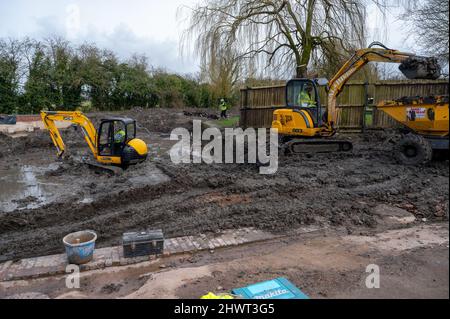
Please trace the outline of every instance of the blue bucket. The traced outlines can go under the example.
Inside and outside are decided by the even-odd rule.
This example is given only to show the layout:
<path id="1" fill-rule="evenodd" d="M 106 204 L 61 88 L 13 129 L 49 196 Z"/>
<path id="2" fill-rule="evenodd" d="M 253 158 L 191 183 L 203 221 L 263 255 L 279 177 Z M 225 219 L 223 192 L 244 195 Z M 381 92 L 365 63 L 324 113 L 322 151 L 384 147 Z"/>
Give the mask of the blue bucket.
<path id="1" fill-rule="evenodd" d="M 92 260 L 95 247 L 95 243 L 97 238 L 97 234 L 92 231 L 87 230 L 69 234 L 63 238 L 63 242 L 65 246 L 68 259 L 69 263 L 79 265 L 88 263 Z"/>

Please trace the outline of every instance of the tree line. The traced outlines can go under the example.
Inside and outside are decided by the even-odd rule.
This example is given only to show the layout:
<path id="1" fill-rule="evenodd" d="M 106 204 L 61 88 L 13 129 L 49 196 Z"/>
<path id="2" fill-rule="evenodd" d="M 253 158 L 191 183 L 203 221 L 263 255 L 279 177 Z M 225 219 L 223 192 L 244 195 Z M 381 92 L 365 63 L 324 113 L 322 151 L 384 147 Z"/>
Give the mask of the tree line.
<path id="1" fill-rule="evenodd" d="M 71 110 L 79 108 L 85 111 L 93 109 L 101 111 L 127 109 L 137 106 L 148 107 L 209 107 L 217 104 L 220 94 L 211 84 L 202 82 L 198 76 L 173 74 L 150 66 L 147 58 L 143 55 L 133 55 L 130 59 L 122 60 L 112 51 L 99 48 L 93 44 L 84 44 L 78 47 L 61 38 L 56 37 L 42 41 L 32 40 L 0 39 L 0 113 L 13 114 L 38 113 L 41 109 L 58 110 Z"/>

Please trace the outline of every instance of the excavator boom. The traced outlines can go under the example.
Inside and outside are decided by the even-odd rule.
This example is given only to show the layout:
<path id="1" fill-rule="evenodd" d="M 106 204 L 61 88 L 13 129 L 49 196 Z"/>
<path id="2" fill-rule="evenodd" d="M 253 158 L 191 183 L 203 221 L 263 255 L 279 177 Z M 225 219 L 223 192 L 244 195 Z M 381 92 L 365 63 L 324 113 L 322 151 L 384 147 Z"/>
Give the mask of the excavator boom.
<path id="1" fill-rule="evenodd" d="M 421 57 L 414 54 L 391 49 L 378 42 L 374 42 L 368 48 L 359 50 L 347 61 L 329 82 L 328 101 L 328 125 L 331 130 L 336 120 L 337 116 L 336 107 L 336 102 L 337 98 L 342 91 L 344 86 L 351 77 L 369 62 L 374 62 L 395 63 L 400 64 L 399 70 L 409 79 L 429 79 L 436 80 L 441 74 L 441 69 L 435 58 L 425 57 Z M 380 48 L 375 48 L 376 45 Z"/>
<path id="2" fill-rule="evenodd" d="M 85 139 L 89 147 L 93 154 L 96 160 L 98 156 L 97 145 L 97 133 L 93 124 L 85 115 L 78 111 L 57 111 L 59 112 L 51 111 L 41 111 L 41 117 L 43 122 L 45 126 L 49 131 L 52 140 L 57 149 L 59 158 L 60 156 L 61 158 L 65 151 L 65 145 L 62 138 L 60 133 L 54 121 L 59 121 L 70 122 L 79 126 L 80 126 L 84 134 Z"/>

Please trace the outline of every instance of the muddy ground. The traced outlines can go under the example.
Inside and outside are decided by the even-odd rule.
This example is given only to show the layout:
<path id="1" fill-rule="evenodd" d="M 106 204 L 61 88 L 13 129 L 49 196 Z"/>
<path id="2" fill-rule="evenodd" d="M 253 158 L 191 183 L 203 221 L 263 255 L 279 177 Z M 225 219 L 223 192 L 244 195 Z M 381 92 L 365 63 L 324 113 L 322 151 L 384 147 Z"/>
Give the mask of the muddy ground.
<path id="1" fill-rule="evenodd" d="M 443 223 L 433 224 L 426 223 L 403 229 L 374 232 L 369 236 L 347 235 L 345 229 L 329 229 L 295 235 L 253 244 L 219 249 L 212 253 L 208 251 L 169 257 L 130 266 L 105 268 L 81 273 L 80 289 L 67 289 L 65 276 L 54 276 L 23 281 L 0 282 L 0 298 L 143 298 L 182 298 L 197 299 L 208 292 L 225 293 L 237 288 L 279 277 L 287 278 L 311 298 L 437 298 L 448 299 L 449 290 L 448 225 Z M 366 266 L 376 264 L 380 270 L 380 287 L 376 289 L 368 289 L 366 285 Z"/>
<path id="2" fill-rule="evenodd" d="M 167 153 L 173 143 L 167 136 L 174 127 L 190 127 L 192 119 L 178 110 L 147 110 L 137 109 L 126 113 L 140 121 L 139 134 L 149 145 L 151 157 L 144 163 L 131 168 L 117 177 L 92 170 L 73 162 L 70 158 L 62 162 L 56 160 L 55 151 L 47 132 L 37 132 L 25 137 L 14 139 L 0 135 L 0 261 L 63 252 L 62 237 L 71 232 L 83 229 L 93 229 L 99 234 L 98 246 L 120 245 L 122 232 L 152 228 L 162 228 L 167 237 L 196 234 L 250 226 L 280 233 L 305 225 L 337 226 L 346 228 L 348 233 L 363 233 L 379 226 L 375 213 L 378 207 L 383 204 L 404 209 L 415 215 L 418 223 L 448 221 L 449 168 L 447 159 L 439 159 L 424 167 L 408 167 L 396 163 L 392 156 L 388 135 L 383 132 L 344 136 L 354 141 L 354 151 L 343 154 L 320 154 L 312 156 L 281 157 L 276 175 L 260 175 L 257 166 L 232 164 L 221 165 L 191 164 L 175 165 L 171 163 Z M 70 156 L 75 157 L 89 152 L 81 136 L 81 132 L 70 129 L 63 133 Z M 92 114 L 96 122 L 103 114 Z"/>

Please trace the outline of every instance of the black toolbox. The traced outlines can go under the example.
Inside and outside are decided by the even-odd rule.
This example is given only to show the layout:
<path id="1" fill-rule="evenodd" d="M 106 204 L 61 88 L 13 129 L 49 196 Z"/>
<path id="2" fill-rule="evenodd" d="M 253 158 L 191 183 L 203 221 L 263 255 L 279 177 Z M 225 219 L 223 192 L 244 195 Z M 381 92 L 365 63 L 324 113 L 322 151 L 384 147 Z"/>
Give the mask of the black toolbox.
<path id="1" fill-rule="evenodd" d="M 122 241 L 124 257 L 127 258 L 142 256 L 155 255 L 159 255 L 163 254 L 164 246 L 164 236 L 162 230 L 158 229 L 159 230 L 148 230 L 141 232 L 134 232 L 124 233 Z"/>

